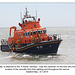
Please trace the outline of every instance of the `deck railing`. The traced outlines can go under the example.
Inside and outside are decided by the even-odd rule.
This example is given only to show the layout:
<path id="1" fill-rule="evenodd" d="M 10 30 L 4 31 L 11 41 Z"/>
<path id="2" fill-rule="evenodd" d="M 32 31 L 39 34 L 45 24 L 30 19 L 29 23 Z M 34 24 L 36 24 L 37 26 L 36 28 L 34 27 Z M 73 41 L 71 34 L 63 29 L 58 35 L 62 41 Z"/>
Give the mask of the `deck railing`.
<path id="1" fill-rule="evenodd" d="M 1 40 L 1 45 L 8 45 L 8 41 L 4 39 Z"/>
<path id="2" fill-rule="evenodd" d="M 59 34 L 49 34 L 48 36 L 52 37 L 52 40 L 60 40 L 61 39 L 61 35 Z"/>

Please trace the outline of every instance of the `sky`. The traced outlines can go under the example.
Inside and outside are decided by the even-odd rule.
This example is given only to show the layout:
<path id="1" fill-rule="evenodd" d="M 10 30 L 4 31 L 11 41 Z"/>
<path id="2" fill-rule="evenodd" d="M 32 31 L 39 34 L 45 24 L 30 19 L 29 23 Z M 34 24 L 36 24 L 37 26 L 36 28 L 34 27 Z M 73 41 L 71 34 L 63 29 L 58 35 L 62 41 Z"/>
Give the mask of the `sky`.
<path id="1" fill-rule="evenodd" d="M 18 23 L 21 22 L 21 18 L 20 11 L 22 14 L 22 18 L 25 12 L 25 8 L 27 8 L 29 12 L 30 15 L 35 16 L 36 16 L 36 9 L 37 11 L 37 15 L 39 19 L 40 17 L 40 25 L 43 27 L 75 27 L 75 2 L 62 2 L 64 3 L 60 2 L 40 2 L 42 3 L 38 2 L 27 2 L 29 3 L 23 2 L 15 2 L 17 3 L 13 2 L 14 3 L 10 2 L 2 3 L 0 1 L 0 27 L 5 27 L 18 26 Z"/>

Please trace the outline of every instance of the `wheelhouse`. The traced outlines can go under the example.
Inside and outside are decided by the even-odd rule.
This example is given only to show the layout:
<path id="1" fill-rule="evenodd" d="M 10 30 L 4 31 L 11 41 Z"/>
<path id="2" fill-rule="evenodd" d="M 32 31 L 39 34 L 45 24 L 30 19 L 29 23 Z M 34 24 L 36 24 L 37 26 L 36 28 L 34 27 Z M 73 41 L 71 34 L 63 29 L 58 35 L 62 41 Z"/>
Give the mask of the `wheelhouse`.
<path id="1" fill-rule="evenodd" d="M 47 38 L 46 29 L 47 28 L 41 28 L 40 23 L 39 25 L 40 19 L 39 17 L 37 21 L 34 16 L 31 16 L 27 14 L 27 10 L 26 12 L 26 16 L 25 14 L 23 20 L 22 18 L 22 23 L 19 23 L 19 26 L 22 28 L 19 30 L 17 30 L 15 26 L 11 27 L 10 30 L 10 35 L 11 33 L 11 29 L 14 28 L 14 36 L 9 38 L 8 41 L 11 45 L 12 43 L 12 41 L 15 40 L 15 44 L 17 44 L 17 40 L 20 40 L 22 45 L 24 42 L 25 44 L 30 43 L 32 43 L 33 38 L 36 40 L 42 39 L 41 40 L 44 38 L 47 39 L 46 36 Z"/>

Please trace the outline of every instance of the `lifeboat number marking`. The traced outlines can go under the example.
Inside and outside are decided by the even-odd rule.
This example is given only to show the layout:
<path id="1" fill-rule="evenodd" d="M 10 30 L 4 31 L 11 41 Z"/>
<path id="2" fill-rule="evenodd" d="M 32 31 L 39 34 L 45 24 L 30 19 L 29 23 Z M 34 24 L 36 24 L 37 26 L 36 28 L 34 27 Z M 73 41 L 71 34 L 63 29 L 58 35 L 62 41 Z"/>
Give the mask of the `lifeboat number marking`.
<path id="1" fill-rule="evenodd" d="M 37 46 L 37 49 L 43 48 L 43 46 Z"/>
<path id="2" fill-rule="evenodd" d="M 51 47 L 51 45 L 48 46 Z"/>

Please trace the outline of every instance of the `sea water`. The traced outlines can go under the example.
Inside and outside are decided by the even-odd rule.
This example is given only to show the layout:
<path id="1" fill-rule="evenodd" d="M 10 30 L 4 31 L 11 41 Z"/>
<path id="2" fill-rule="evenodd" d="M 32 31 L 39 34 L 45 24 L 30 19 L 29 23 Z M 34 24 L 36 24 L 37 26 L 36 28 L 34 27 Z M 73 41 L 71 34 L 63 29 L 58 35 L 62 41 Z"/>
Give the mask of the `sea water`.
<path id="1" fill-rule="evenodd" d="M 63 41 L 61 43 L 58 49 L 58 51 L 56 55 L 30 55 L 23 53 L 24 54 L 19 53 L 7 52 L 1 52 L 0 50 L 0 64 L 10 64 L 8 63 L 13 64 L 65 64 L 63 63 L 68 64 L 75 64 L 75 28 L 73 27 L 67 27 L 69 28 L 65 27 L 58 27 L 54 28 L 53 26 L 53 28 L 49 27 L 45 28 L 47 29 L 47 33 L 48 35 L 53 34 L 61 34 L 61 37 Z M 0 41 L 1 43 L 1 39 L 8 39 L 9 35 L 9 29 L 11 28 L 0 28 Z"/>

